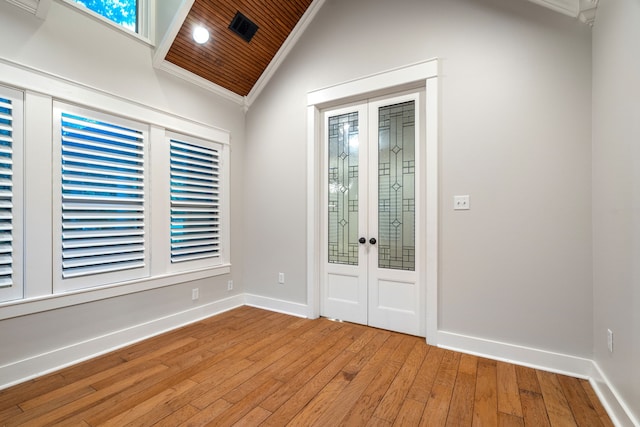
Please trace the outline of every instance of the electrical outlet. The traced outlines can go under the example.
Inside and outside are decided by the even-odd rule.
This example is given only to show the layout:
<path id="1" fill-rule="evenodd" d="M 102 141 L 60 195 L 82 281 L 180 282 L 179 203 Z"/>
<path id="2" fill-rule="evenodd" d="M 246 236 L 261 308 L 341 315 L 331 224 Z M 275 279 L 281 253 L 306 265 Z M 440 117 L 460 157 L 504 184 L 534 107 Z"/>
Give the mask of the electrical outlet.
<path id="1" fill-rule="evenodd" d="M 196 288 L 192 289 L 192 300 L 194 301 L 199 299 L 199 288 Z"/>
<path id="2" fill-rule="evenodd" d="M 470 200 L 469 195 L 457 195 L 459 196 L 454 196 L 454 210 L 469 210 L 470 208 Z"/>
<path id="3" fill-rule="evenodd" d="M 285 277 L 284 273 L 280 272 L 278 276 L 278 283 L 280 284 L 284 284 L 285 282 Z"/>
<path id="4" fill-rule="evenodd" d="M 228 282 L 227 289 L 229 291 L 233 290 L 233 280 L 229 280 Z"/>
<path id="5" fill-rule="evenodd" d="M 608 329 L 607 330 L 607 344 L 609 352 L 613 353 L 613 334 L 612 330 Z"/>

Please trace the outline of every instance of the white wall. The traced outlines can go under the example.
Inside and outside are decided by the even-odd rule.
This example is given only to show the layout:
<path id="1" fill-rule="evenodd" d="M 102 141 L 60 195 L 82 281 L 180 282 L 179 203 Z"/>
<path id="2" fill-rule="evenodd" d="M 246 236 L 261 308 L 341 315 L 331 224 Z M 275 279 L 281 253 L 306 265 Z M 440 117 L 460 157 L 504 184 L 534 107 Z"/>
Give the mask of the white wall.
<path id="1" fill-rule="evenodd" d="M 640 422 L 640 118 L 640 3 L 635 0 L 600 0 L 593 32 L 593 220 L 594 284 L 594 359 L 610 383 L 636 419 L 636 424 Z M 607 348 L 607 328 L 614 332 L 614 351 L 610 354 Z"/>
<path id="2" fill-rule="evenodd" d="M 11 43 L 0 43 L 0 57 L 232 132 L 232 274 L 0 321 L 0 366 L 138 326 L 195 308 L 189 290 L 200 286 L 201 298 L 195 306 L 204 306 L 241 292 L 303 304 L 306 300 L 306 92 L 434 57 L 441 57 L 441 244 L 439 330 L 589 358 L 595 349 L 596 361 L 635 414 L 640 405 L 639 372 L 634 361 L 640 360 L 638 268 L 638 204 L 636 188 L 638 148 L 629 139 L 638 135 L 637 102 L 638 58 L 625 53 L 637 51 L 639 10 L 635 0 L 601 1 L 594 33 L 593 255 L 594 279 L 591 268 L 591 34 L 588 26 L 523 0 L 328 0 L 312 24 L 247 114 L 246 136 L 242 108 L 151 67 L 151 48 L 54 1 L 44 22 L 0 0 L 0 36 Z M 452 212 L 450 200 L 454 194 L 471 194 L 471 212 Z M 608 327 L 616 333 L 616 353 L 608 355 L 602 333 Z M 234 293 L 226 292 L 226 281 L 234 279 Z M 277 284 L 278 272 L 286 273 L 286 284 Z"/>
<path id="3" fill-rule="evenodd" d="M 592 351 L 591 203 L 590 181 L 591 167 L 591 34 L 588 26 L 523 0 L 328 0 L 247 115 L 247 142 L 245 154 L 245 286 L 249 293 L 301 303 L 306 303 L 305 235 L 306 229 L 306 135 L 305 122 L 306 92 L 434 57 L 441 58 L 441 234 L 439 330 L 588 358 Z M 470 194 L 471 211 L 453 212 L 452 195 Z M 277 272 L 285 272 L 287 283 L 277 285 Z"/>
<path id="4" fill-rule="evenodd" d="M 231 264 L 231 274 L 184 283 L 184 279 L 176 279 L 173 286 L 12 318 L 0 321 L 0 386 L 56 364 L 68 363 L 75 357 L 85 357 L 93 351 L 101 351 L 110 345 L 121 345 L 123 340 L 134 339 L 141 334 L 153 333 L 155 327 L 170 327 L 173 321 L 182 322 L 194 316 L 201 316 L 229 305 L 217 303 L 224 299 L 242 294 L 242 210 L 242 198 L 235 196 L 243 192 L 242 166 L 244 133 L 244 113 L 239 105 L 223 100 L 179 79 L 151 68 L 152 50 L 149 46 L 90 18 L 71 7 L 54 1 L 46 20 L 42 20 L 0 0 L 0 40 L 0 59 L 23 65 L 157 109 L 208 125 L 228 130 L 231 134 Z M 190 290 L 199 286 L 201 299 L 192 303 Z M 234 279 L 234 291 L 227 292 L 228 279 Z M 51 176 L 42 176 L 42 183 L 50 182 Z M 35 363 L 39 356 L 46 361 L 41 364 Z M 43 149 L 49 149 L 48 141 L 43 141 Z"/>

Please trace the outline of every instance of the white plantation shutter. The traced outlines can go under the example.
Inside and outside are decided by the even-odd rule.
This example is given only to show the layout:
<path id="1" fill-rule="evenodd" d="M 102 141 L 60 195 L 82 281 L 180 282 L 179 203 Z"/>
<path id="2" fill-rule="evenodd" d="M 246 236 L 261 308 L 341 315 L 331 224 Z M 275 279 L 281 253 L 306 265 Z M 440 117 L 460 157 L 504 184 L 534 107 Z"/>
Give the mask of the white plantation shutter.
<path id="1" fill-rule="evenodd" d="M 13 270 L 12 266 L 13 238 L 13 156 L 13 109 L 12 100 L 0 97 L 0 288 L 13 287 Z"/>
<path id="2" fill-rule="evenodd" d="M 140 269 L 146 266 L 145 227 L 145 132 L 114 117 L 89 118 L 90 111 L 57 109 L 56 110 L 56 118 L 59 122 L 61 166 L 61 274 L 63 279 Z M 84 287 L 100 284 L 105 280 L 92 279 L 92 283 L 74 287 Z"/>
<path id="3" fill-rule="evenodd" d="M 8 89 L 0 87 L 0 301 L 22 298 L 21 268 L 22 264 L 20 246 L 20 192 L 22 130 L 22 93 Z"/>
<path id="4" fill-rule="evenodd" d="M 171 227 L 171 263 L 209 258 L 220 259 L 220 149 L 214 144 L 202 144 L 171 138 L 170 143 Z"/>

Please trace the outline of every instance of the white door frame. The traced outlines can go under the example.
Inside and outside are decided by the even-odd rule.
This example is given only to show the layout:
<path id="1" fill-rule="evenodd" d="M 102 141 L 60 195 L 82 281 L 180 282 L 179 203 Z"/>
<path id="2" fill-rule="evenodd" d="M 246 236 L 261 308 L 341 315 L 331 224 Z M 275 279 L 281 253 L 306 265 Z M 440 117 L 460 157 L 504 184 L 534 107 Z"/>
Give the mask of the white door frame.
<path id="1" fill-rule="evenodd" d="M 426 133 L 426 239 L 417 239 L 418 244 L 422 245 L 422 259 L 416 261 L 426 264 L 422 271 L 419 281 L 426 284 L 426 341 L 432 345 L 437 345 L 438 315 L 438 229 L 439 197 L 438 168 L 439 162 L 438 137 L 438 59 L 432 59 L 427 61 L 388 71 L 307 93 L 307 306 L 309 318 L 318 318 L 320 311 L 320 264 L 318 256 L 322 239 L 320 235 L 321 216 L 319 210 L 321 203 L 321 172 L 318 167 L 321 151 L 320 135 L 322 123 L 320 111 L 325 108 L 357 100 L 375 97 L 407 89 L 426 88 L 426 108 L 424 114 Z"/>

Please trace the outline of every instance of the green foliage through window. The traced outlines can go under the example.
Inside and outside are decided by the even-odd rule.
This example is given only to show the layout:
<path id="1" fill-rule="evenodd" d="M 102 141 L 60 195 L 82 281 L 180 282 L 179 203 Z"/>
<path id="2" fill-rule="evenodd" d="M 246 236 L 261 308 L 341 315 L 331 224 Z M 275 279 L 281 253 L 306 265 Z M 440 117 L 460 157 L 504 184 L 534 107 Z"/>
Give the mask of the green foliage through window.
<path id="1" fill-rule="evenodd" d="M 138 0 L 73 0 L 77 3 L 82 5 L 117 24 L 135 32 L 137 32 L 137 20 Z"/>

